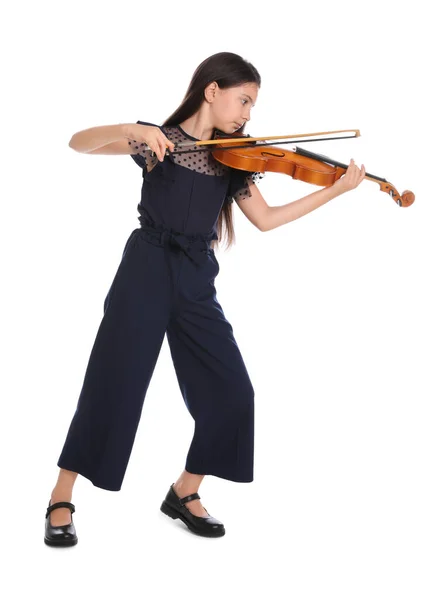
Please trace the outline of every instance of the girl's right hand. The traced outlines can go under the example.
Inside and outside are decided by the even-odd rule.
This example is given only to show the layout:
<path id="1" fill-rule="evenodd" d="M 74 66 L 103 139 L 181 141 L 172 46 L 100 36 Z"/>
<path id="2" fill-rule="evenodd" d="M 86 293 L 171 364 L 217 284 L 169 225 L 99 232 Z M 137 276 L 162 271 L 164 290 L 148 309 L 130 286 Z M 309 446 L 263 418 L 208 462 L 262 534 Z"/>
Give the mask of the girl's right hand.
<path id="1" fill-rule="evenodd" d="M 129 123 L 126 126 L 126 137 L 140 144 L 145 143 L 157 156 L 160 161 L 163 161 L 167 147 L 173 152 L 175 144 L 166 137 L 158 126 L 152 126 L 139 124 Z"/>

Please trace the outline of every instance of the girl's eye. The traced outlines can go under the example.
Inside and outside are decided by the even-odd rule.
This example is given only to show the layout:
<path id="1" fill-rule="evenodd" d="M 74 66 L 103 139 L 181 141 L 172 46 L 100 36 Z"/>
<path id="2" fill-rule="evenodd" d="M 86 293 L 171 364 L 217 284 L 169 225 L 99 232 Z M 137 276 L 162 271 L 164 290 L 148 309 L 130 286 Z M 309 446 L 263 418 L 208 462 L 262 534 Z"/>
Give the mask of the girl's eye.
<path id="1" fill-rule="evenodd" d="M 248 102 L 248 100 L 244 99 L 242 99 L 244 103 Z"/>

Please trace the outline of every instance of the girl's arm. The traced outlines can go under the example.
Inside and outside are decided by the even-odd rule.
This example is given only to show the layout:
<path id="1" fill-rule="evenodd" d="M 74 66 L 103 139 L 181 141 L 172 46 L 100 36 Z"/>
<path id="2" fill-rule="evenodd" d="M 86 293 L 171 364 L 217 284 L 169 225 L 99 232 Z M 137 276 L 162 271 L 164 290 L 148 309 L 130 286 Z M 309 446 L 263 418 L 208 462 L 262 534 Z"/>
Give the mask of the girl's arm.
<path id="1" fill-rule="evenodd" d="M 133 152 L 132 147 L 128 144 L 126 128 L 127 124 L 117 124 L 113 125 L 98 126 L 79 131 L 73 135 L 69 143 L 69 147 L 81 153 L 112 154 L 130 154 Z"/>
<path id="2" fill-rule="evenodd" d="M 329 186 L 314 192 L 304 197 L 284 205 L 278 206 L 268 206 L 256 185 L 252 184 L 248 185 L 252 196 L 237 200 L 238 205 L 250 221 L 262 231 L 268 231 L 301 217 L 321 206 L 330 200 L 344 193 L 357 187 L 364 179 L 366 172 L 364 164 L 361 167 L 361 171 L 355 164 L 354 159 L 351 159 L 350 163 L 344 175 Z"/>
<path id="3" fill-rule="evenodd" d="M 274 206 L 268 208 L 270 209 L 266 214 L 263 231 L 267 231 L 278 227 L 305 215 L 345 192 L 336 185 L 337 181 L 335 184 L 319 190 L 299 199 L 282 206 Z"/>
<path id="4" fill-rule="evenodd" d="M 249 184 L 251 196 L 240 200 L 236 200 L 236 203 L 248 219 L 261 231 L 268 231 L 292 221 L 314 210 L 344 192 L 335 182 L 332 186 L 327 187 L 314 192 L 304 197 L 286 204 L 278 206 L 269 206 L 266 202 L 256 184 Z"/>

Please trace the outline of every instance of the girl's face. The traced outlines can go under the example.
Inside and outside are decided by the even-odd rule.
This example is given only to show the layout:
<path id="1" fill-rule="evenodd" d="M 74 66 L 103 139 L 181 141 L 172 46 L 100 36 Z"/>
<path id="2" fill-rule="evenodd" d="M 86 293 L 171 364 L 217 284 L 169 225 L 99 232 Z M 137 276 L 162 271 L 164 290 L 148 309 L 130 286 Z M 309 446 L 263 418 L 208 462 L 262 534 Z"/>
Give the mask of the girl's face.
<path id="1" fill-rule="evenodd" d="M 252 108 L 256 102 L 259 89 L 257 83 L 248 83 L 232 88 L 220 89 L 215 82 L 213 87 L 211 87 L 206 95 L 211 104 L 213 114 L 212 116 L 215 127 L 226 133 L 233 133 L 243 125 L 243 123 L 250 120 L 250 113 Z"/>

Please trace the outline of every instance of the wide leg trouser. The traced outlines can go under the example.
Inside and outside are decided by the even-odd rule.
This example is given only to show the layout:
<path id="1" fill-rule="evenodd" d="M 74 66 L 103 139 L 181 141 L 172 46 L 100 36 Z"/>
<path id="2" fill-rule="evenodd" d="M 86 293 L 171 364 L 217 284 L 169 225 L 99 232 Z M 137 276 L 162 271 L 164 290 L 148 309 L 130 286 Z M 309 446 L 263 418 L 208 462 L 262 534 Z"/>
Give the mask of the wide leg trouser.
<path id="1" fill-rule="evenodd" d="M 214 282 L 219 266 L 212 248 L 204 251 L 204 259 L 195 261 L 179 247 L 138 228 L 128 238 L 120 264 L 104 302 L 104 312 L 90 356 L 77 406 L 57 466 L 80 473 L 98 487 L 114 491 L 120 491 L 130 457 L 142 411 L 145 396 L 166 334 L 183 399 L 194 421 L 194 433 L 186 461 L 186 469 L 193 473 L 214 475 L 234 481 L 253 482 L 254 424 L 254 391 L 230 324 L 217 300 Z M 198 258 L 203 249 L 195 250 Z"/>

